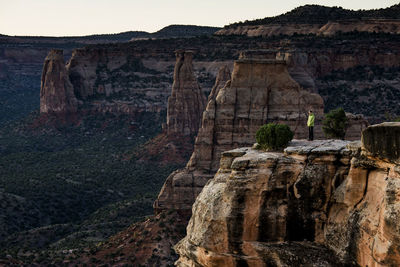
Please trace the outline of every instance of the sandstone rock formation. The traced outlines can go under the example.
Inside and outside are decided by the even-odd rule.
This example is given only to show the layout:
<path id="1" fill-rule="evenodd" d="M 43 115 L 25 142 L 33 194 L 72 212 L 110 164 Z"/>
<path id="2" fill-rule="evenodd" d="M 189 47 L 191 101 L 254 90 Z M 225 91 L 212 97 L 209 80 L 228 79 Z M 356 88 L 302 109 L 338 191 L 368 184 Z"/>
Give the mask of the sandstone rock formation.
<path id="1" fill-rule="evenodd" d="M 215 83 L 208 97 L 208 105 L 210 100 L 215 100 L 221 88 L 223 88 L 227 82 L 231 79 L 231 72 L 228 66 L 226 65 L 223 66 L 219 68 Z"/>
<path id="2" fill-rule="evenodd" d="M 118 112 L 122 113 L 149 112 L 161 112 L 167 108 L 167 99 L 171 92 L 171 88 L 173 69 L 176 59 L 171 55 L 171 51 L 178 45 L 174 42 L 150 40 L 116 45 L 98 45 L 75 49 L 66 67 L 76 97 L 86 107 L 99 112 Z M 359 39 L 348 38 L 344 40 L 320 38 L 293 38 L 282 40 L 278 39 L 265 42 L 243 38 L 239 40 L 233 39 L 209 39 L 206 46 L 200 40 L 194 41 L 190 46 L 200 53 L 199 61 L 194 62 L 194 69 L 202 91 L 208 93 L 220 66 L 226 64 L 232 69 L 233 59 L 243 47 L 253 47 L 279 50 L 290 55 L 288 62 L 288 70 L 293 79 L 305 89 L 312 92 L 317 92 L 322 88 L 327 88 L 324 94 L 320 93 L 323 98 L 331 104 L 336 92 L 328 88 L 341 88 L 343 82 L 338 78 L 330 79 L 329 84 L 321 83 L 319 78 L 323 79 L 332 72 L 356 68 L 360 66 L 372 66 L 386 69 L 390 76 L 393 72 L 390 68 L 399 66 L 400 56 L 398 41 L 390 36 L 373 36 Z M 29 49 L 4 47 L 0 46 L 0 61 L 6 63 L 9 75 L 32 75 L 37 67 L 42 68 L 42 53 L 47 53 L 46 49 L 42 49 L 33 56 Z M 373 110 L 384 105 L 377 105 L 371 100 L 365 99 L 358 91 L 363 88 L 370 88 L 376 81 L 369 84 L 365 78 L 359 83 L 349 83 L 343 93 L 356 93 L 354 99 L 364 105 L 352 105 L 346 102 L 345 111 L 360 113 L 363 106 L 369 107 Z M 383 79 L 378 83 L 389 88 L 393 88 L 394 93 L 398 88 L 398 83 L 391 80 Z M 386 113 L 382 111 L 372 113 L 374 117 Z M 71 53 L 70 48 L 63 51 L 68 57 Z M 221 54 L 221 44 L 225 47 Z M 398 96 L 394 95 L 393 100 L 397 100 Z M 180 39 L 180 45 L 185 46 Z M 223 55 L 223 59 L 218 56 Z"/>
<path id="3" fill-rule="evenodd" d="M 319 29 L 318 34 L 327 35 L 333 35 L 339 32 L 343 32 L 343 33 L 356 31 L 361 32 L 379 32 L 395 34 L 400 34 L 400 20 L 390 19 L 363 19 L 361 20 L 343 20 L 334 22 L 334 21 L 329 22 L 323 26 Z"/>
<path id="4" fill-rule="evenodd" d="M 203 116 L 202 125 L 195 142 L 195 149 L 189 162 L 184 170 L 175 172 L 168 177 L 154 205 L 156 210 L 175 208 L 190 213 L 191 206 L 205 184 L 214 174 L 218 168 L 219 158 L 222 151 L 253 144 L 256 132 L 261 125 L 268 122 L 287 123 L 292 129 L 298 138 L 305 138 L 307 132 L 306 125 L 306 119 L 307 110 L 313 109 L 318 119 L 323 115 L 323 101 L 319 95 L 310 93 L 301 89 L 299 85 L 291 78 L 287 70 L 285 60 L 275 60 L 275 53 L 260 51 L 250 51 L 242 54 L 239 60 L 235 62 L 231 80 L 220 90 L 215 100 L 211 97 Z M 321 129 L 316 128 L 316 137 L 322 137 Z"/>
<path id="5" fill-rule="evenodd" d="M 331 21 L 325 24 L 288 23 L 259 25 L 243 25 L 227 27 L 220 30 L 215 33 L 217 35 L 245 35 L 250 37 L 261 36 L 268 37 L 278 35 L 309 34 L 314 34 L 330 36 L 340 32 L 351 32 L 355 31 L 364 32 L 379 32 L 396 34 L 400 33 L 400 20 L 382 19 L 363 19 L 359 20 L 349 20 Z"/>
<path id="6" fill-rule="evenodd" d="M 374 152 L 388 149 L 385 139 L 400 130 L 400 122 L 395 125 L 377 125 L 364 131 L 362 149 L 359 142 L 335 141 L 330 140 L 309 142 L 293 141 L 284 153 L 261 152 L 250 148 L 244 148 L 223 152 L 221 160 L 220 169 L 213 179 L 206 185 L 193 206 L 193 214 L 188 226 L 187 236 L 176 245 L 176 250 L 180 256 L 177 265 L 182 267 L 193 266 L 348 266 L 356 265 L 365 266 L 398 266 L 400 262 L 400 232 L 398 228 L 398 222 L 400 215 L 400 175 L 398 161 L 398 156 L 392 157 L 400 149 L 399 144 L 394 142 L 390 148 L 391 152 L 381 155 L 380 159 L 371 156 Z M 371 152 L 369 144 L 375 144 Z"/>
<path id="7" fill-rule="evenodd" d="M 194 76 L 192 60 L 194 52 L 190 51 L 177 50 L 176 55 L 177 60 L 174 71 L 174 82 L 172 86 L 172 90 L 171 95 L 168 99 L 167 116 L 166 130 L 168 134 L 178 133 L 189 136 L 195 135 L 198 131 L 200 125 L 201 117 L 205 104 L 205 97 L 202 93 L 195 76 Z"/>
<path id="8" fill-rule="evenodd" d="M 62 50 L 51 50 L 45 60 L 42 74 L 40 96 L 40 112 L 45 113 L 54 112 L 58 113 L 60 112 L 65 113 L 74 112 L 77 110 L 78 104 L 76 97 L 75 98 L 73 87 L 69 79 L 65 65 Z"/>
<path id="9" fill-rule="evenodd" d="M 224 28 L 220 30 L 215 33 L 217 35 L 245 35 L 251 37 L 262 36 L 266 37 L 278 35 L 286 35 L 301 34 L 318 33 L 320 28 L 324 25 L 318 24 L 302 24 L 290 23 L 288 24 L 280 24 L 258 25 L 251 25 L 230 27 Z"/>
<path id="10" fill-rule="evenodd" d="M 400 164 L 400 150 L 396 149 L 400 143 L 400 123 L 396 122 L 386 122 L 381 124 L 373 125 L 367 128 L 363 133 L 362 140 L 363 148 L 370 156 L 388 160 L 394 163 Z"/>
<path id="11" fill-rule="evenodd" d="M 304 142 L 294 141 L 287 150 L 288 157 L 281 153 L 266 153 L 248 148 L 242 148 L 225 152 L 222 155 L 219 171 L 211 181 L 206 185 L 193 206 L 193 214 L 187 229 L 187 236 L 175 246 L 180 258 L 177 266 L 237 266 L 241 263 L 245 266 L 297 266 L 308 263 L 312 266 L 334 266 L 336 259 L 323 249 L 311 243 L 322 238 L 328 210 L 328 202 L 335 185 L 343 180 L 347 175 L 350 151 L 344 148 L 348 142 L 338 141 L 324 141 Z M 310 251 L 305 253 L 308 247 L 313 247 L 315 255 Z M 304 247 L 303 251 L 294 248 Z"/>

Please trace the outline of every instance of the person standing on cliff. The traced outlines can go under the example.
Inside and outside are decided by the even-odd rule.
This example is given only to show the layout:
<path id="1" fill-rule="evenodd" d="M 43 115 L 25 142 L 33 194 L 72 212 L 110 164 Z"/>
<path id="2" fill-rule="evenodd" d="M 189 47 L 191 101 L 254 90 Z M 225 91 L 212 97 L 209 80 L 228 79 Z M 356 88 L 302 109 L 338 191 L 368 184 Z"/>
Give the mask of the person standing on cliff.
<path id="1" fill-rule="evenodd" d="M 313 110 L 310 110 L 308 116 L 307 124 L 309 131 L 309 135 L 308 139 L 309 141 L 313 141 L 313 130 L 314 126 L 315 116 L 312 111 Z"/>

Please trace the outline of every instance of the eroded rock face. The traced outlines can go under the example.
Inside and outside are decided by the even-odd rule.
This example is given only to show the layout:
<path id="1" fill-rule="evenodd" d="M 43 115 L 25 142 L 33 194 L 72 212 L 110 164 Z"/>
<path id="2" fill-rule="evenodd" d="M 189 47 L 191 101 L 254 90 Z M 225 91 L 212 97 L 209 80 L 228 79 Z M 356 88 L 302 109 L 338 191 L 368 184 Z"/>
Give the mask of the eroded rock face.
<path id="1" fill-rule="evenodd" d="M 270 59 L 271 54 L 264 51 L 258 52 L 250 51 L 242 54 L 239 60 L 235 62 L 231 80 L 221 89 L 215 99 L 211 96 L 203 115 L 202 124 L 195 142 L 194 152 L 185 169 L 174 173 L 169 176 L 154 205 L 156 210 L 168 209 L 172 208 L 189 212 L 196 197 L 200 192 L 205 184 L 214 174 L 218 169 L 221 152 L 237 147 L 249 146 L 254 143 L 255 134 L 259 127 L 265 123 L 272 122 L 288 124 L 295 133 L 296 138 L 305 138 L 308 133 L 306 122 L 308 109 L 312 109 L 316 115 L 317 119 L 321 119 L 323 112 L 323 101 L 320 96 L 301 89 L 299 85 L 290 77 L 284 60 Z M 315 137 L 322 137 L 321 127 L 315 127 Z"/>
<path id="2" fill-rule="evenodd" d="M 168 134 L 180 133 L 184 135 L 191 136 L 195 135 L 200 127 L 201 115 L 204 109 L 205 103 L 205 97 L 200 88 L 193 71 L 193 63 L 192 65 L 193 52 L 179 50 L 175 52 L 177 60 L 174 71 L 174 82 L 172 86 L 172 91 L 171 95 L 168 99 L 167 116 L 167 122 L 166 126 Z"/>
<path id="3" fill-rule="evenodd" d="M 347 142 L 339 141 L 321 141 L 307 142 L 293 141 L 286 154 L 280 153 L 265 153 L 249 148 L 242 148 L 222 153 L 220 168 L 214 178 L 206 185 L 193 206 L 193 214 L 187 229 L 188 235 L 175 247 L 181 257 L 177 266 L 194 266 L 191 262 L 199 263 L 199 266 L 238 266 L 242 261 L 251 266 L 265 266 L 269 264 L 280 266 L 296 266 L 308 262 L 306 253 L 300 251 L 287 259 L 282 251 L 275 251 L 276 242 L 289 249 L 293 247 L 288 241 L 297 241 L 296 245 L 302 246 L 304 240 L 311 242 L 322 242 L 324 233 L 323 226 L 326 222 L 330 195 L 334 188 L 334 179 L 338 179 L 338 184 L 343 180 L 348 170 L 347 165 L 336 166 L 336 162 L 342 161 L 348 164 L 350 151 L 345 148 Z M 336 259 L 321 249 L 318 253 L 322 256 L 314 261 L 315 267 L 323 262 L 328 266 L 333 266 Z"/>
<path id="4" fill-rule="evenodd" d="M 289 24 L 278 24 L 234 26 L 224 28 L 214 33 L 217 35 L 246 35 L 250 37 L 259 36 L 291 35 L 295 34 L 314 34 L 330 36 L 340 32 L 352 32 L 356 31 L 363 32 L 379 32 L 397 34 L 400 32 L 400 20 L 380 19 L 362 19 L 360 20 L 353 20 L 331 21 L 325 24 Z"/>
<path id="5" fill-rule="evenodd" d="M 187 229 L 187 236 L 176 245 L 176 250 L 180 256 L 177 265 L 182 267 L 193 266 L 350 266 L 398 266 L 400 262 L 400 231 L 398 225 L 400 213 L 400 178 L 399 165 L 382 155 L 380 159 L 371 156 L 371 152 L 364 143 L 333 140 L 307 142 L 294 140 L 284 153 L 261 152 L 250 148 L 243 148 L 224 152 L 221 159 L 220 168 L 214 178 L 207 183 L 193 206 L 193 214 Z M 388 133 L 375 129 L 383 126 L 375 125 L 372 130 L 383 140 Z M 364 131 L 363 140 L 367 140 L 369 130 Z M 396 132 L 400 125 L 389 128 Z"/>
<path id="6" fill-rule="evenodd" d="M 386 159 L 394 163 L 400 164 L 400 122 L 386 122 L 380 124 L 374 125 L 370 127 L 363 132 L 362 138 L 363 148 L 369 155 Z"/>
<path id="7" fill-rule="evenodd" d="M 208 97 L 208 102 L 210 102 L 210 100 L 215 100 L 221 88 L 222 88 L 225 86 L 226 82 L 230 81 L 231 77 L 231 72 L 228 66 L 226 65 L 223 66 L 219 68 L 215 83 Z"/>
<path id="8" fill-rule="evenodd" d="M 62 112 L 63 113 L 76 112 L 78 105 L 77 99 L 74 94 L 74 90 L 66 71 L 62 50 L 51 50 L 45 60 L 42 74 L 40 96 L 40 112 L 45 113 L 54 112 L 58 113 Z"/>

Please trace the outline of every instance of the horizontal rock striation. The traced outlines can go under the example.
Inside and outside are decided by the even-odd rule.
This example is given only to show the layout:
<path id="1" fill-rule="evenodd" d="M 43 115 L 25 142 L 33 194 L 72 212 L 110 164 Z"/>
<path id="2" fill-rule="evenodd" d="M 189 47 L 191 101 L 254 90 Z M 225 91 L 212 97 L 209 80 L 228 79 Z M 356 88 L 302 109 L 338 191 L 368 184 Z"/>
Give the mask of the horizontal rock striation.
<path id="1" fill-rule="evenodd" d="M 309 34 L 313 34 L 331 36 L 340 32 L 342 33 L 358 31 L 359 32 L 376 32 L 396 34 L 400 34 L 400 20 L 392 19 L 363 19 L 359 20 L 347 20 L 331 21 L 325 24 L 288 23 L 278 24 L 254 25 L 242 25 L 226 27 L 216 32 L 215 35 L 245 35 L 251 37 L 260 36 L 267 37 L 279 35 Z"/>
<path id="2" fill-rule="evenodd" d="M 220 168 L 214 178 L 207 183 L 193 206 L 193 214 L 187 229 L 187 236 L 174 247 L 180 256 L 176 264 L 181 267 L 194 266 L 359 266 L 396 266 L 400 264 L 400 232 L 397 226 L 400 213 L 400 179 L 399 164 L 387 160 L 384 154 L 380 160 L 372 156 L 367 144 L 377 138 L 384 139 L 387 135 L 381 133 L 371 138 L 368 128 L 363 135 L 363 143 L 334 140 L 307 142 L 294 140 L 284 153 L 259 151 L 249 148 L 242 148 L 224 152 L 221 159 Z M 372 131 L 379 133 L 376 128 Z"/>
<path id="3" fill-rule="evenodd" d="M 341 99 L 348 93 L 357 93 L 354 97 L 361 105 L 345 105 L 346 111 L 358 113 L 364 112 L 363 106 L 373 111 L 385 105 L 379 105 L 359 93 L 360 89 L 374 87 L 375 80 L 369 85 L 366 78 L 355 77 L 362 80 L 343 88 L 341 78 L 336 77 L 327 81 L 325 76 L 333 72 L 368 66 L 385 68 L 389 75 L 395 74 L 400 61 L 398 38 L 382 35 L 371 35 L 370 37 L 337 39 L 317 37 L 309 38 L 272 39 L 267 42 L 257 41 L 243 37 L 228 38 L 222 37 L 204 40 L 198 39 L 190 40 L 190 47 L 195 50 L 198 57 L 194 63 L 194 71 L 203 92 L 208 93 L 211 88 L 219 67 L 227 63 L 232 70 L 233 60 L 243 48 L 253 47 L 257 49 L 274 49 L 288 55 L 288 70 L 293 79 L 305 89 L 312 92 L 318 92 L 336 108 L 339 104 L 332 100 L 340 90 L 344 91 Z M 164 40 L 147 40 L 115 45 L 107 44 L 75 49 L 67 65 L 67 72 L 74 89 L 74 93 L 82 107 L 106 112 L 110 110 L 122 112 L 153 111 L 166 110 L 168 96 L 170 95 L 175 59 L 172 52 L 177 47 L 188 47 L 187 42 L 180 39 L 175 42 Z M 24 49 L 0 46 L 0 60 L 8 66 L 1 69 L 12 75 L 32 75 L 35 67 L 25 63 L 34 61 L 39 67 L 46 49 L 32 51 Z M 396 78 L 382 79 L 379 83 L 395 92 L 398 86 Z M 380 111 L 370 113 L 375 117 L 386 112 Z M 71 51 L 69 47 L 63 52 L 69 57 Z M 397 99 L 394 93 L 393 102 Z M 221 51 L 221 45 L 226 48 Z M 321 87 L 326 92 L 320 92 Z"/>
<path id="4" fill-rule="evenodd" d="M 68 113 L 77 111 L 78 103 L 74 94 L 74 90 L 68 76 L 64 61 L 63 52 L 62 50 L 51 50 L 45 60 L 42 73 L 40 96 L 40 113 Z"/>
<path id="5" fill-rule="evenodd" d="M 284 251 L 291 251 L 294 246 L 317 246 L 308 242 L 321 241 L 328 211 L 328 203 L 334 184 L 334 178 L 339 183 L 346 177 L 351 152 L 345 148 L 347 141 L 328 141 L 309 142 L 293 141 L 285 154 L 276 152 L 265 153 L 249 148 L 242 148 L 222 153 L 220 168 L 214 178 L 206 185 L 193 206 L 193 214 L 187 229 L 188 235 L 175 247 L 180 257 L 177 266 L 238 266 L 245 263 L 249 266 L 298 266 L 309 262 L 305 251 L 292 252 L 290 257 L 285 257 Z M 336 259 L 320 247 L 309 266 L 334 266 Z"/>

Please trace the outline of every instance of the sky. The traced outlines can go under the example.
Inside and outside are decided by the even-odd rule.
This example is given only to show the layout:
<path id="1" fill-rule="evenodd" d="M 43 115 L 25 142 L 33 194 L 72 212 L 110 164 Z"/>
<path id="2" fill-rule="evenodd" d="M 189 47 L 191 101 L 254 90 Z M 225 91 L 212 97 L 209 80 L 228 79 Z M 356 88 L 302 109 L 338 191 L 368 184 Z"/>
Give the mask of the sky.
<path id="1" fill-rule="evenodd" d="M 184 24 L 222 27 L 230 23 L 261 18 L 278 15 L 291 10 L 296 7 L 307 4 L 316 4 L 328 6 L 340 6 L 347 9 L 371 9 L 388 7 L 399 3 L 399 0 L 336 0 L 314 1 L 292 0 L 171 0 L 0 0 L 0 34 L 13 35 L 46 36 L 77 36 L 93 34 L 114 33 L 137 30 L 142 31 L 155 32 L 166 26 L 173 24 Z"/>

